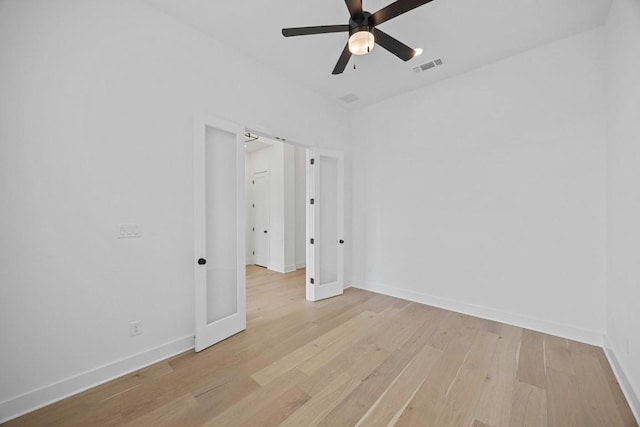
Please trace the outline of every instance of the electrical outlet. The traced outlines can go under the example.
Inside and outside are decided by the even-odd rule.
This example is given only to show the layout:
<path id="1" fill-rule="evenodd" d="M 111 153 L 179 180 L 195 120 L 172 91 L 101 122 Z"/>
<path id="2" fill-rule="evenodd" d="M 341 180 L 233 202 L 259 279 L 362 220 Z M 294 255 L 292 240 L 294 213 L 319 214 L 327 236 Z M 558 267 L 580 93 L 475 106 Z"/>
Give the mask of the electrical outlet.
<path id="1" fill-rule="evenodd" d="M 140 321 L 135 321 L 130 323 L 130 335 L 133 336 L 140 335 L 142 332 L 142 322 Z"/>

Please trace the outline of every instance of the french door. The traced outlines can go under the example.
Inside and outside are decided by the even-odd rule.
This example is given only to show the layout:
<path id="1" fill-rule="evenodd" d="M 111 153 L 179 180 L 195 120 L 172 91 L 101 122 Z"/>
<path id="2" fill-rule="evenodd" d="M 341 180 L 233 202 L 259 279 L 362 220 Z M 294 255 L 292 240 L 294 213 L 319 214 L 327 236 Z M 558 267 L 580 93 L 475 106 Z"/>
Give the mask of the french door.
<path id="1" fill-rule="evenodd" d="M 243 127 L 202 113 L 195 116 L 194 137 L 194 195 L 195 207 L 194 230 L 195 252 L 195 350 L 200 351 L 228 337 L 246 329 L 245 234 Z"/>
<path id="2" fill-rule="evenodd" d="M 344 281 L 343 276 L 343 268 L 344 238 L 343 234 L 344 184 L 344 158 L 342 153 L 321 149 L 307 149 L 307 250 L 306 295 L 307 300 L 315 301 L 343 294 Z"/>

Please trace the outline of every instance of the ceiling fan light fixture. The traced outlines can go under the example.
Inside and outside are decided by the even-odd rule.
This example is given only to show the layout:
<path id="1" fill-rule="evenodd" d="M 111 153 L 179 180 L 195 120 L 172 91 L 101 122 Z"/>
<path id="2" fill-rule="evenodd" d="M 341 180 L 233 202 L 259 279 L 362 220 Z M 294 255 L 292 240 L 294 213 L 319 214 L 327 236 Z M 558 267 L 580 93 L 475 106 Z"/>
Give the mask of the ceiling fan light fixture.
<path id="1" fill-rule="evenodd" d="M 350 52 L 354 55 L 363 55 L 368 53 L 372 50 L 375 45 L 375 39 L 373 34 L 368 29 L 363 29 L 353 33 L 349 38 L 348 44 Z"/>

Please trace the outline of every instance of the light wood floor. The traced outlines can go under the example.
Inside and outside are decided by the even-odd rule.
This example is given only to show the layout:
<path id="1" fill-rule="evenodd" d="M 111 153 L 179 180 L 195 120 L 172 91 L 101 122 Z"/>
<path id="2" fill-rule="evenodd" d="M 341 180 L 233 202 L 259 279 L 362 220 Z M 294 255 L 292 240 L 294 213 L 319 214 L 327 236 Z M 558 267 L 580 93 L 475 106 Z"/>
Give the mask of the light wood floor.
<path id="1" fill-rule="evenodd" d="M 248 330 L 198 354 L 190 352 L 152 366 L 9 422 L 10 426 L 97 426 L 101 425 L 180 426 L 390 426 L 592 426 L 637 426 L 601 349 L 560 338 L 355 289 L 348 289 L 343 296 L 316 303 L 304 301 L 304 270 L 284 275 L 251 266 L 247 272 Z"/>

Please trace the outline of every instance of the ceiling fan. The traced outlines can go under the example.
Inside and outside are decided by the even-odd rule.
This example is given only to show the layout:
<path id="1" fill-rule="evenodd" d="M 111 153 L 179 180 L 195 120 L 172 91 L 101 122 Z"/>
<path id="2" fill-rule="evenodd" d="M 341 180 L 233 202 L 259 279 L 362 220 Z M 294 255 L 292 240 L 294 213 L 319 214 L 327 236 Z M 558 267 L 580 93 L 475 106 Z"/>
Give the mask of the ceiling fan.
<path id="1" fill-rule="evenodd" d="M 418 49 L 413 49 L 375 27 L 391 19 L 432 1 L 433 0 L 398 0 L 372 14 L 362 9 L 362 0 L 344 0 L 351 16 L 347 25 L 335 25 L 289 28 L 284 28 L 281 33 L 286 37 L 317 34 L 345 32 L 349 32 L 349 39 L 334 69 L 332 74 L 341 74 L 344 70 L 352 55 L 363 55 L 369 53 L 376 43 L 404 61 L 408 61 L 422 51 Z"/>

